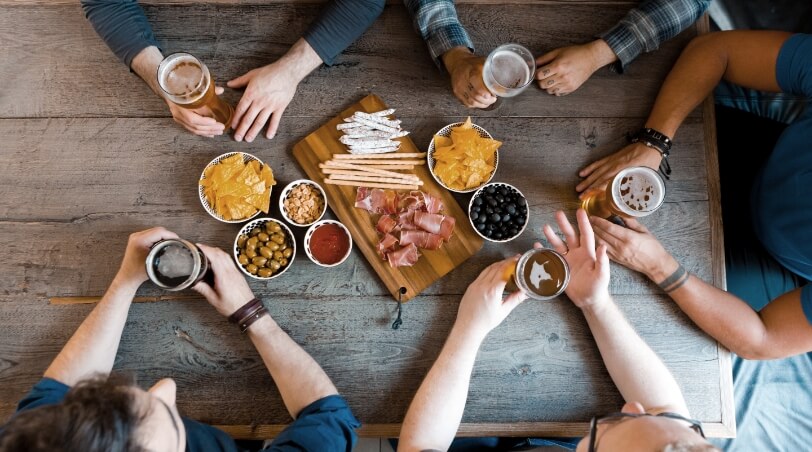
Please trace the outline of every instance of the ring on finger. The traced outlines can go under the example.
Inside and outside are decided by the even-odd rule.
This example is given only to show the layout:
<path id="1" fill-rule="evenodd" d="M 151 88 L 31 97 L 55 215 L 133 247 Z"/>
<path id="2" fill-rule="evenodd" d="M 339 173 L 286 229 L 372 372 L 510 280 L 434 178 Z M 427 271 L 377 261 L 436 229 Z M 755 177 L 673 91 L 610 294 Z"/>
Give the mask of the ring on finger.
<path id="1" fill-rule="evenodd" d="M 565 248 L 566 248 L 564 252 L 560 254 L 563 256 L 566 256 L 569 252 L 570 250 L 567 244 L 565 242 L 564 244 Z"/>

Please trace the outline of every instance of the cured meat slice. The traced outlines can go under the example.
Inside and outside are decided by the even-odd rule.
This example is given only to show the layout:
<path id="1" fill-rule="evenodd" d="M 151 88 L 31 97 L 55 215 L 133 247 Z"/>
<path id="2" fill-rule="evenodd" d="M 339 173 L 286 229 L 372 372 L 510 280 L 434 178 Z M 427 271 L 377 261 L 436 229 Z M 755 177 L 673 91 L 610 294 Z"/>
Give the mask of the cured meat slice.
<path id="1" fill-rule="evenodd" d="M 439 235 L 430 233 L 423 231 L 402 231 L 400 237 L 400 244 L 404 246 L 411 244 L 413 244 L 422 249 L 435 250 L 439 249 L 443 242 L 443 238 Z"/>
<path id="2" fill-rule="evenodd" d="M 366 187 L 358 187 L 356 197 L 355 207 L 363 209 L 372 212 L 372 200 L 370 194 L 370 188 Z"/>
<path id="3" fill-rule="evenodd" d="M 420 228 L 428 232 L 435 234 L 439 234 L 441 230 L 441 226 L 444 216 L 439 214 L 432 214 L 418 211 L 414 213 L 414 223 Z"/>
<path id="4" fill-rule="evenodd" d="M 398 218 L 398 223 L 400 227 L 400 230 L 419 230 L 418 226 L 414 222 L 414 217 L 415 211 L 408 211 L 400 214 Z"/>
<path id="5" fill-rule="evenodd" d="M 367 187 L 359 187 L 357 191 L 356 198 L 355 207 L 363 209 L 373 213 L 386 214 L 394 214 L 398 213 L 398 194 L 393 190 L 371 189 Z"/>
<path id="6" fill-rule="evenodd" d="M 454 228 L 456 221 L 454 217 L 450 216 L 444 216 L 440 226 L 439 234 L 445 241 L 449 241 L 453 233 Z"/>
<path id="7" fill-rule="evenodd" d="M 376 227 L 377 231 L 383 234 L 387 234 L 393 231 L 398 225 L 398 221 L 390 216 L 386 215 L 382 215 L 379 219 Z"/>
<path id="8" fill-rule="evenodd" d="M 419 256 L 417 247 L 413 244 L 410 244 L 398 250 L 387 254 L 388 261 L 391 267 L 411 266 L 417 263 Z"/>
<path id="9" fill-rule="evenodd" d="M 423 197 L 424 205 L 427 212 L 432 214 L 436 214 L 444 209 L 444 205 L 441 199 L 438 197 L 433 196 L 427 193 L 422 193 Z"/>
<path id="10" fill-rule="evenodd" d="M 387 254 L 393 251 L 398 243 L 398 239 L 394 236 L 390 234 L 385 234 L 381 240 L 378 245 L 378 250 L 379 254 L 383 260 L 387 260 Z"/>

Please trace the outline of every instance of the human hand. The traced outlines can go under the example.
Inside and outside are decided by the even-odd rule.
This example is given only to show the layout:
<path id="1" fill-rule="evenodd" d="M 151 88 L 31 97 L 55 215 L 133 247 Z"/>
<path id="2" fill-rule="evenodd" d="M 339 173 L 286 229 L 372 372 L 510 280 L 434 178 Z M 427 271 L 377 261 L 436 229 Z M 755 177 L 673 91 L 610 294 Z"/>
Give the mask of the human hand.
<path id="1" fill-rule="evenodd" d="M 193 134 L 210 138 L 223 134 L 227 126 L 214 119 L 211 111 L 208 107 L 204 107 L 197 109 L 189 109 L 181 107 L 170 101 L 166 102 L 175 121 Z M 216 87 L 215 92 L 216 96 L 222 94 L 224 90 L 222 87 Z"/>
<path id="2" fill-rule="evenodd" d="M 627 227 L 622 227 L 604 219 L 593 216 L 590 218 L 598 241 L 606 246 L 609 257 L 616 262 L 633 270 L 643 273 L 656 283 L 660 282 L 675 271 L 679 265 L 675 259 L 666 251 L 662 245 L 647 228 L 635 219 L 631 218 L 623 220 Z"/>
<path id="3" fill-rule="evenodd" d="M 469 286 L 461 300 L 456 320 L 456 324 L 484 338 L 489 332 L 501 323 L 514 308 L 528 297 L 521 289 L 512 293 L 503 300 L 502 296 L 506 285 L 508 271 L 517 264 L 519 256 L 515 256 L 495 263 L 485 269 Z"/>
<path id="4" fill-rule="evenodd" d="M 255 297 L 243 276 L 237 268 L 231 256 L 219 248 L 196 244 L 208 259 L 210 268 L 214 275 L 214 287 L 202 280 L 191 288 L 203 296 L 221 315 L 229 316 Z"/>
<path id="5" fill-rule="evenodd" d="M 457 98 L 466 106 L 470 108 L 485 108 L 494 103 L 497 99 L 487 88 L 484 84 L 482 74 L 485 58 L 474 55 L 466 47 L 456 47 L 446 52 L 442 57 L 445 65 L 451 77 L 452 90 Z"/>
<path id="6" fill-rule="evenodd" d="M 241 76 L 230 81 L 226 84 L 232 88 L 241 88 L 245 87 L 245 91 L 235 110 L 232 124 L 235 130 L 234 140 L 241 141 L 244 137 L 247 142 L 252 142 L 264 126 L 268 123 L 266 138 L 270 139 L 274 137 L 277 131 L 282 115 L 294 96 L 300 79 L 294 76 L 288 71 L 284 62 L 278 61 L 271 64 L 252 70 Z"/>
<path id="7" fill-rule="evenodd" d="M 123 282 L 127 283 L 140 285 L 148 279 L 145 262 L 151 248 L 156 242 L 167 239 L 175 239 L 179 237 L 173 232 L 169 231 L 162 227 L 157 227 L 134 233 L 129 236 L 125 254 L 116 278 Z"/>
<path id="8" fill-rule="evenodd" d="M 570 299 L 576 306 L 582 309 L 595 306 L 611 300 L 608 289 L 610 276 L 610 269 L 606 245 L 601 245 L 596 251 L 594 234 L 585 210 L 579 208 L 576 213 L 577 222 L 580 235 L 576 233 L 563 211 L 556 212 L 556 218 L 559 228 L 564 235 L 566 243 L 558 237 L 550 225 L 546 224 L 543 229 L 544 234 L 554 250 L 563 255 L 570 268 L 570 280 L 565 292 Z M 537 248 L 542 246 L 536 243 Z"/>
<path id="9" fill-rule="evenodd" d="M 579 172 L 579 177 L 585 178 L 576 187 L 576 191 L 582 194 L 580 196 L 582 199 L 585 191 L 592 189 L 600 189 L 604 188 L 606 183 L 612 179 L 616 174 L 626 168 L 636 166 L 646 166 L 657 171 L 662 159 L 662 155 L 655 149 L 638 142 L 631 144 L 608 156 L 591 163 Z"/>
<path id="10" fill-rule="evenodd" d="M 537 72 L 536 77 L 540 88 L 553 95 L 560 96 L 568 94 L 576 90 L 598 69 L 615 61 L 617 57 L 605 41 L 599 39 L 587 44 L 571 46 L 556 49 L 547 53 L 536 59 Z"/>

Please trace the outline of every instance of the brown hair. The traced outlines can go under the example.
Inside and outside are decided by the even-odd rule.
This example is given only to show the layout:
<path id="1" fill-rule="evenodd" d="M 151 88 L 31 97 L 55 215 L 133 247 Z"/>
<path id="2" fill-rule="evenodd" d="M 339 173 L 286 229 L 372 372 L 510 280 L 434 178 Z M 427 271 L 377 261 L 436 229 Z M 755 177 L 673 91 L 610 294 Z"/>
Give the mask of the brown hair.
<path id="1" fill-rule="evenodd" d="M 39 452 L 65 450 L 88 451 L 143 452 L 144 448 L 137 443 L 136 432 L 146 414 L 145 410 L 139 410 L 136 405 L 133 392 L 134 382 L 130 377 L 116 375 L 85 380 L 70 389 L 61 403 L 43 406 L 18 413 L 0 430 L 0 452 L 21 451 Z"/>

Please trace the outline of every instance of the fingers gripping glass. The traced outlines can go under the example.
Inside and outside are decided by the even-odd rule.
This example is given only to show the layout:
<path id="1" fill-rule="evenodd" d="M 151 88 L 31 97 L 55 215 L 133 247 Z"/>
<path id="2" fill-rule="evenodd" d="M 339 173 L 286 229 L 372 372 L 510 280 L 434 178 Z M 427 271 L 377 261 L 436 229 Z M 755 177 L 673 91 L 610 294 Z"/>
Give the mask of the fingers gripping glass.
<path id="1" fill-rule="evenodd" d="M 700 421 L 688 418 L 675 413 L 667 412 L 660 413 L 655 415 L 647 413 L 639 414 L 618 412 L 592 418 L 590 425 L 590 435 L 589 452 L 596 452 L 596 434 L 598 425 L 614 425 L 629 419 L 648 416 L 663 417 L 686 422 L 691 425 L 687 426 L 703 438 L 706 438 Z"/>

